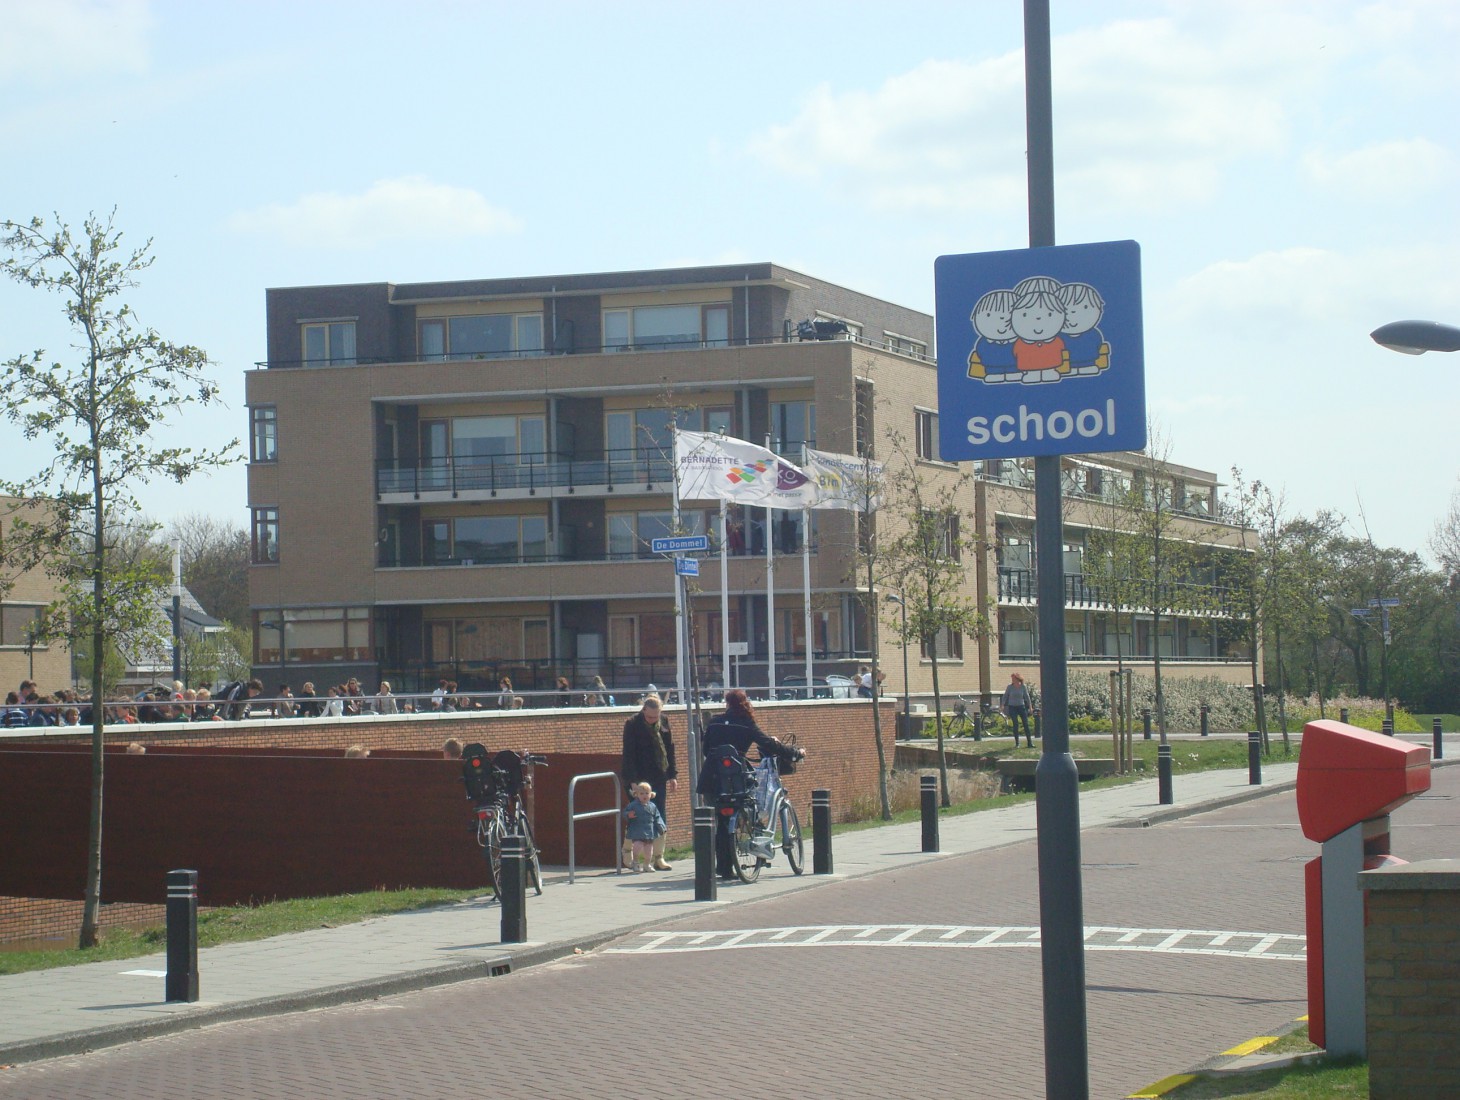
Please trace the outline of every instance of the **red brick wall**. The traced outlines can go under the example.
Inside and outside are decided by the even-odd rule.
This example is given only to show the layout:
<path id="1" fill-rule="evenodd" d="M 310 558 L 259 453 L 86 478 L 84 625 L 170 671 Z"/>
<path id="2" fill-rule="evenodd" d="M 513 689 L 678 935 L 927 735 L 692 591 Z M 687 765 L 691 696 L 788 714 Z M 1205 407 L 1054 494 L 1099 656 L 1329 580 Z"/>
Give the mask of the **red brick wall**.
<path id="1" fill-rule="evenodd" d="M 551 765 L 539 773 L 534 823 L 547 863 L 566 863 L 566 797 L 572 775 L 617 768 L 625 709 L 564 710 L 116 727 L 106 732 L 109 745 L 103 895 L 108 902 L 149 902 L 158 896 L 166 869 L 198 867 L 203 901 L 212 905 L 252 897 L 305 895 L 402 885 L 475 886 L 488 881 L 471 835 L 456 764 L 433 758 L 446 738 L 548 754 Z M 82 750 L 89 736 L 84 732 L 32 742 L 0 770 L 0 835 L 17 838 L 0 855 L 0 940 L 73 933 L 80 922 L 71 902 L 31 902 L 30 898 L 79 899 L 82 892 L 88 770 Z M 876 763 L 870 706 L 862 702 L 762 705 L 756 711 L 766 731 L 783 739 L 794 734 L 810 758 L 786 783 L 808 829 L 810 790 L 830 787 L 836 818 L 844 820 L 854 799 L 876 797 Z M 691 841 L 689 797 L 694 771 L 685 759 L 683 711 L 670 710 L 683 780 L 668 804 L 671 844 L 686 847 Z M 611 818 L 578 824 L 578 862 L 585 867 L 611 865 Z M 579 785 L 578 812 L 606 808 L 617 795 L 605 780 Z M 379 752 L 373 761 L 344 760 L 334 754 L 357 742 Z M 890 762 L 893 705 L 883 704 L 884 732 Z M 126 756 L 121 747 L 135 739 L 148 747 L 146 756 Z M 118 924 L 141 918 L 119 909 Z M 0 751 L 21 745 L 5 738 Z"/>

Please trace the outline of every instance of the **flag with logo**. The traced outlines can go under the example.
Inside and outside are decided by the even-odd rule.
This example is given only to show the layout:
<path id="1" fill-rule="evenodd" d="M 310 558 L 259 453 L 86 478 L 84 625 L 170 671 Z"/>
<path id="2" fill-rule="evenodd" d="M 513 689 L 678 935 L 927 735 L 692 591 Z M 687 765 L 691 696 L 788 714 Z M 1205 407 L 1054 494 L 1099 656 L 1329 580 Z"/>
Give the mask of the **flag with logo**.
<path id="1" fill-rule="evenodd" d="M 807 506 L 815 508 L 860 511 L 874 511 L 881 507 L 881 482 L 884 464 L 855 456 L 806 448 L 802 472 L 810 483 L 815 502 Z"/>
<path id="2" fill-rule="evenodd" d="M 766 448 L 753 443 L 716 434 L 679 429 L 675 433 L 675 465 L 680 500 L 725 500 L 734 503 L 778 506 L 773 499 L 780 479 L 786 479 L 788 484 L 794 483 L 796 477 L 806 480 L 798 469 Z"/>

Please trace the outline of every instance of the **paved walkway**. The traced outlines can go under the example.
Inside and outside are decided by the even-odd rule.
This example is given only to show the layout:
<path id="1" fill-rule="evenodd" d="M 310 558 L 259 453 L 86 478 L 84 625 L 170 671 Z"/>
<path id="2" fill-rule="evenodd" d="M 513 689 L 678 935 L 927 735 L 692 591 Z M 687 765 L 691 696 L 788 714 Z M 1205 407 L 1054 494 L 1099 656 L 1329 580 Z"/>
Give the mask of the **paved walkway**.
<path id="1" fill-rule="evenodd" d="M 501 944 L 499 908 L 490 900 L 477 900 L 348 925 L 205 949 L 200 952 L 200 1001 L 190 1004 L 165 1004 L 163 954 L 0 977 L 0 1063 L 18 1063 L 75 1053 L 208 1024 L 370 999 L 377 996 L 497 974 L 591 949 L 638 929 L 708 908 L 694 901 L 692 861 L 652 878 L 594 871 L 568 885 L 565 873 L 549 874 L 544 895 L 528 897 L 528 944 Z M 1035 836 L 1035 804 L 1030 803 L 940 819 L 941 854 L 923 855 L 918 822 L 839 834 L 834 844 L 835 879 L 863 875 L 1027 840 Z M 1141 823 L 1237 802 L 1295 784 L 1296 763 L 1264 764 L 1263 786 L 1249 786 L 1246 771 L 1215 771 L 1175 777 L 1173 806 L 1158 806 L 1155 777 L 1119 787 L 1080 792 L 1081 828 Z M 718 905 L 727 905 L 812 888 L 830 879 L 811 875 L 809 849 L 805 876 L 771 875 L 753 885 L 721 884 Z"/>

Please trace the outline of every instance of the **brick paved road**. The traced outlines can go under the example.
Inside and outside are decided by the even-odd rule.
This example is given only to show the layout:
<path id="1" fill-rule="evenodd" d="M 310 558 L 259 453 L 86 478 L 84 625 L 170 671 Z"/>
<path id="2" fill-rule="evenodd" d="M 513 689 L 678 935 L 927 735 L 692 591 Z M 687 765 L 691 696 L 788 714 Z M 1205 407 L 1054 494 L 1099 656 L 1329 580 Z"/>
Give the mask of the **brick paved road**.
<path id="1" fill-rule="evenodd" d="M 513 975 L 354 1006 L 207 1029 L 0 1073 L 0 1097 L 126 1100 L 133 1097 L 663 1097 L 784 1094 L 789 1097 L 1037 1097 L 1043 1094 L 1039 951 L 1029 946 L 942 948 L 923 945 L 957 926 L 1026 929 L 1038 923 L 1033 844 L 1022 844 L 729 908 L 712 908 L 664 928 L 669 931 L 773 930 L 845 925 L 812 945 L 685 952 L 638 951 L 654 938 L 627 936 L 610 950 Z M 1085 923 L 1118 929 L 1293 934 L 1302 933 L 1301 865 L 1316 849 L 1300 836 L 1291 792 L 1146 829 L 1104 829 L 1083 835 Z M 1127 942 L 1147 949 L 1086 952 L 1092 1096 L 1117 1098 L 1306 1012 L 1303 967 L 1288 949 L 1255 959 L 1149 949 L 1170 938 L 1137 935 Z M 1399 812 L 1395 851 L 1411 859 L 1454 855 L 1460 835 L 1460 768 L 1435 772 L 1435 792 Z M 876 924 L 923 928 L 892 945 L 897 933 L 870 931 L 856 946 L 839 943 Z"/>

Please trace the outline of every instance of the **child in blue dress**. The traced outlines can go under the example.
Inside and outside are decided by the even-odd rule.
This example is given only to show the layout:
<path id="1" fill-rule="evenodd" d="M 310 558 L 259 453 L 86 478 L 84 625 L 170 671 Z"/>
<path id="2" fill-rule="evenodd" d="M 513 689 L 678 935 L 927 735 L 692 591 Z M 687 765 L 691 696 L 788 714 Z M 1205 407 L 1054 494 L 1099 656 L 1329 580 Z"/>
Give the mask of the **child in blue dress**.
<path id="1" fill-rule="evenodd" d="M 623 810 L 626 838 L 631 841 L 633 869 L 635 873 L 653 870 L 652 856 L 655 839 L 666 832 L 666 824 L 660 811 L 653 801 L 654 791 L 648 782 L 638 782 L 631 789 L 633 798 Z"/>

